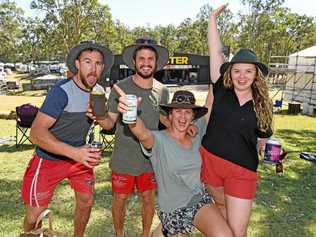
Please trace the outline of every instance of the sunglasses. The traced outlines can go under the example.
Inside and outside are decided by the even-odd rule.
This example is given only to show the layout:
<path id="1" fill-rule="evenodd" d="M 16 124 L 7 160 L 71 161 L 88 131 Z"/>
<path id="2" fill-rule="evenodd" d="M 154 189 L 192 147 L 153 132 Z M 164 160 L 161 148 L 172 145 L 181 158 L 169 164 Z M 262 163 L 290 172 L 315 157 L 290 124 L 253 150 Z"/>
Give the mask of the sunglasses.
<path id="1" fill-rule="evenodd" d="M 97 42 L 94 40 L 84 40 L 86 41 L 81 41 L 80 44 L 88 44 L 88 43 L 92 44 L 96 44 Z"/>
<path id="2" fill-rule="evenodd" d="M 157 42 L 156 41 L 152 39 L 147 39 L 142 38 L 138 39 L 134 42 L 137 44 L 148 44 L 152 45 L 153 44 L 157 44 Z"/>
<path id="3" fill-rule="evenodd" d="M 189 95 L 179 95 L 175 97 L 175 99 L 174 97 L 172 101 L 175 102 L 182 103 L 186 103 L 195 104 L 195 98 L 193 96 Z"/>

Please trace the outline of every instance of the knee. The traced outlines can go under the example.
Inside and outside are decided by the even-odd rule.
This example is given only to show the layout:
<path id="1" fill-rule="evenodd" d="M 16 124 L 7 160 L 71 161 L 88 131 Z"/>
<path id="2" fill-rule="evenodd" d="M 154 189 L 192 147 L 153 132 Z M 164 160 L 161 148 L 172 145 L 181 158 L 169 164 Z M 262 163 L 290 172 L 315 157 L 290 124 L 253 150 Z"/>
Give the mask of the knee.
<path id="1" fill-rule="evenodd" d="M 215 200 L 215 205 L 220 209 L 221 209 L 225 210 L 226 208 L 226 206 L 225 201 Z"/>
<path id="2" fill-rule="evenodd" d="M 140 196 L 141 200 L 144 205 L 153 205 L 154 203 L 154 193 L 155 192 L 151 191 L 146 192 L 148 191 L 141 193 Z"/>
<path id="3" fill-rule="evenodd" d="M 94 203 L 94 199 L 93 195 L 88 194 L 86 195 L 80 195 L 77 199 L 77 207 L 81 209 L 85 209 L 90 208 L 92 207 Z"/>
<path id="4" fill-rule="evenodd" d="M 39 217 L 40 213 L 36 214 L 38 213 L 28 213 L 25 217 L 24 221 L 25 220 L 29 225 L 35 225 L 36 222 L 38 217 Z"/>
<path id="5" fill-rule="evenodd" d="M 35 224 L 37 220 L 40 215 L 47 207 L 34 208 L 28 207 L 27 208 L 26 214 L 24 219 L 24 223 L 28 225 L 35 225 Z"/>
<path id="6" fill-rule="evenodd" d="M 221 237 L 237 237 L 235 236 L 234 236 L 230 229 L 229 228 L 227 229 L 222 229 L 221 232 L 217 232 L 215 235 L 213 230 L 208 231 L 205 236 L 208 237 L 214 237 L 212 236 Z"/>
<path id="7" fill-rule="evenodd" d="M 127 200 L 129 196 L 129 194 L 121 194 L 115 193 L 113 196 L 113 201 L 117 203 L 125 203 Z"/>
<path id="8" fill-rule="evenodd" d="M 247 227 L 241 226 L 231 226 L 231 231 L 232 229 L 233 235 L 235 237 L 243 237 L 247 236 Z"/>

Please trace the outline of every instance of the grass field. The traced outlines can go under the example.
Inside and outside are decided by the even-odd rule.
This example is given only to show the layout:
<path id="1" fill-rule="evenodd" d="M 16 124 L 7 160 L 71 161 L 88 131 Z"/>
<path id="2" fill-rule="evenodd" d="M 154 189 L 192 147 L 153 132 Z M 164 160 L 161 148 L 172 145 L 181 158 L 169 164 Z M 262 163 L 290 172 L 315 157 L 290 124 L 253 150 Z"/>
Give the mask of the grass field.
<path id="1" fill-rule="evenodd" d="M 284 165 L 284 176 L 275 175 L 274 166 L 260 164 L 259 172 L 261 177 L 255 202 L 249 229 L 248 236 L 270 237 L 274 236 L 283 237 L 305 237 L 316 236 L 316 184 L 315 180 L 316 174 L 316 163 L 309 162 L 299 158 L 298 154 L 302 151 L 316 152 L 316 118 L 304 116 L 275 115 L 275 136 L 281 140 L 283 146 L 289 153 Z M 19 236 L 24 209 L 20 199 L 20 186 L 24 170 L 33 152 L 33 145 L 25 145 L 18 148 L 12 143 L 0 145 L 0 159 L 1 163 L 0 172 L 0 237 Z M 104 162 L 96 168 L 97 182 L 95 195 L 96 199 L 88 227 L 86 237 L 102 237 L 113 236 L 111 213 L 111 196 L 110 171 L 108 167 L 109 154 L 105 154 L 103 158 Z M 57 229 L 72 233 L 73 192 L 65 182 L 57 188 L 51 207 L 54 214 L 54 225 Z M 140 210 L 137 200 L 137 196 L 133 196 L 129 203 L 126 225 L 128 237 L 139 236 L 141 228 Z M 0 138 L 13 136 L 15 132 L 15 123 L 11 120 L 0 120 Z M 154 221 L 157 223 L 157 216 Z M 193 236 L 200 236 L 198 233 Z"/>
<path id="2" fill-rule="evenodd" d="M 46 90 L 28 91 L 24 91 L 21 89 L 17 89 L 19 90 L 15 90 L 9 91 L 8 95 L 0 95 L 0 113 L 7 113 L 11 111 L 15 111 L 15 108 L 20 105 L 26 103 L 30 103 L 37 106 L 40 106 L 44 100 L 44 96 L 45 96 L 47 92 Z M 30 82 L 31 75 L 27 74 L 17 73 L 14 72 L 10 75 L 6 75 L 6 80 L 10 81 L 13 80 L 19 80 L 21 84 Z"/>
<path id="3" fill-rule="evenodd" d="M 316 117 L 311 117 L 299 115 L 295 116 L 277 114 L 275 118 L 275 136 L 281 140 L 282 145 L 289 154 L 284 164 L 284 176 L 275 175 L 274 166 L 261 163 L 259 167 L 260 180 L 249 229 L 248 236 L 253 237 L 272 237 L 276 236 L 283 237 L 305 237 L 316 236 L 316 185 L 315 181 L 316 173 L 316 164 L 300 159 L 298 154 L 302 151 L 308 151 L 316 153 Z M 29 144 L 16 148 L 13 140 L 7 144 L 0 145 L 0 160 L 1 164 L 0 173 L 0 237 L 14 237 L 20 235 L 24 209 L 20 199 L 20 189 L 22 176 L 33 151 L 33 146 Z M 113 236 L 111 213 L 111 192 L 110 171 L 108 166 L 109 152 L 104 155 L 102 164 L 96 168 L 97 184 L 96 183 L 95 201 L 86 236 L 91 237 L 109 237 Z M 72 233 L 72 214 L 74 198 L 73 193 L 65 181 L 56 189 L 56 192 L 50 207 L 53 211 L 54 217 L 54 225 L 56 229 Z M 0 111 L 14 111 L 16 106 L 26 103 L 30 103 L 39 106 L 43 102 L 46 91 L 15 91 L 14 95 L 0 96 Z M 137 195 L 133 195 L 129 203 L 126 221 L 126 232 L 128 237 L 140 236 L 141 228 L 140 208 L 137 199 Z M 15 136 L 15 122 L 11 120 L 0 120 L 0 138 L 8 138 Z M 198 104 L 203 104 L 206 93 L 204 89 L 196 93 Z M 28 76 L 18 74 L 19 80 L 28 81 Z M 157 217 L 155 217 L 153 227 L 158 223 Z M 202 236 L 197 233 L 191 236 Z"/>
<path id="4" fill-rule="evenodd" d="M 26 103 L 30 103 L 37 106 L 40 106 L 44 100 L 44 97 L 42 96 L 8 96 L 0 95 L 0 102 L 1 100 L 0 107 L 0 111 L 4 111 L 2 112 L 9 111 L 15 111 L 15 107 Z"/>

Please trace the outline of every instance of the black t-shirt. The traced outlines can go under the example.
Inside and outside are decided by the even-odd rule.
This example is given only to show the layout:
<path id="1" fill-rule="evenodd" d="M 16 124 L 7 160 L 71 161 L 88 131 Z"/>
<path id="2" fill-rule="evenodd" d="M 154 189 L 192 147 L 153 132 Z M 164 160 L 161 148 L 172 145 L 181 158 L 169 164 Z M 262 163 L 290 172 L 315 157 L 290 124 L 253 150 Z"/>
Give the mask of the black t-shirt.
<path id="1" fill-rule="evenodd" d="M 258 166 L 257 138 L 266 138 L 272 135 L 271 129 L 266 132 L 259 131 L 257 124 L 257 120 L 254 108 L 253 101 L 251 100 L 240 106 L 238 99 L 233 89 L 225 89 L 223 83 L 223 76 L 213 85 L 214 100 L 211 114 L 206 133 L 202 141 L 202 146 L 212 153 L 224 159 L 239 165 L 252 171 L 256 171 Z"/>

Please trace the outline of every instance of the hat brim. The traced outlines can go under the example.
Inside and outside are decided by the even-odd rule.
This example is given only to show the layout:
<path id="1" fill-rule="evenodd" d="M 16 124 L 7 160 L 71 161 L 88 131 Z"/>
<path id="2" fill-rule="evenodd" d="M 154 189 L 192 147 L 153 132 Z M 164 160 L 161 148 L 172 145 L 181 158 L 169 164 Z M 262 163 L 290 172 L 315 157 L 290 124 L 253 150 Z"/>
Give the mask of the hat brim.
<path id="1" fill-rule="evenodd" d="M 66 63 L 68 68 L 71 72 L 75 74 L 78 72 L 78 68 L 76 67 L 75 62 L 82 51 L 89 49 L 93 49 L 98 51 L 103 54 L 104 66 L 104 70 L 103 70 L 101 78 L 110 70 L 114 62 L 114 57 L 111 51 L 107 48 L 97 43 L 83 43 L 77 45 L 71 49 L 67 57 Z"/>
<path id="2" fill-rule="evenodd" d="M 167 113 L 171 110 L 169 109 L 178 108 L 189 109 L 193 109 L 195 116 L 194 115 L 194 120 L 195 120 L 203 116 L 208 112 L 208 108 L 203 106 L 201 106 L 185 103 L 172 103 L 168 104 L 161 104 L 159 105 L 161 109 Z"/>
<path id="3" fill-rule="evenodd" d="M 169 58 L 169 54 L 168 50 L 164 47 L 159 45 L 154 45 L 138 44 L 134 44 L 124 48 L 123 51 L 122 55 L 124 63 L 130 68 L 134 70 L 135 70 L 135 66 L 133 60 L 133 56 L 136 49 L 142 46 L 144 46 L 151 47 L 155 49 L 158 55 L 157 66 L 156 70 L 158 71 L 163 69 L 163 68 L 168 62 Z"/>
<path id="4" fill-rule="evenodd" d="M 269 71 L 267 66 L 265 64 L 258 62 L 251 62 L 243 61 L 240 61 L 236 62 L 227 62 L 222 64 L 220 68 L 220 72 L 223 76 L 224 74 L 227 70 L 229 66 L 234 64 L 237 63 L 244 63 L 255 64 L 260 70 L 263 74 L 265 76 L 267 76 Z"/>

